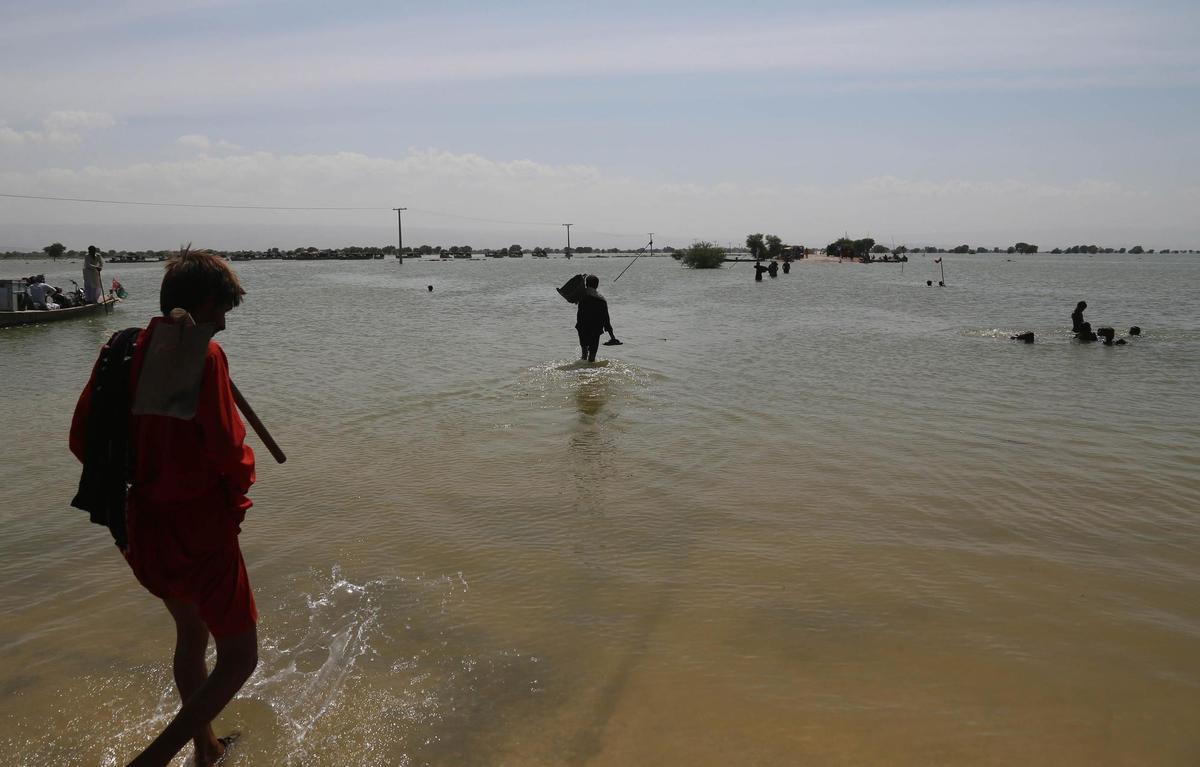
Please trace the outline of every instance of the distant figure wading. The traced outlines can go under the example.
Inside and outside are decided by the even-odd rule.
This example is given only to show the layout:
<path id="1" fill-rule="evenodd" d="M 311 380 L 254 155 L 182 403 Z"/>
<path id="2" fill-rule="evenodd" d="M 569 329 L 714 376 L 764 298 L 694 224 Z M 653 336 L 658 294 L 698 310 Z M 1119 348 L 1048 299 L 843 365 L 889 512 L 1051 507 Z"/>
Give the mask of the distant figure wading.
<path id="1" fill-rule="evenodd" d="M 585 290 L 578 302 L 576 327 L 581 348 L 581 359 L 595 361 L 601 334 L 606 331 L 610 336 L 610 344 L 615 338 L 611 324 L 606 299 L 598 292 L 599 278 L 594 275 L 587 275 L 585 282 Z"/>

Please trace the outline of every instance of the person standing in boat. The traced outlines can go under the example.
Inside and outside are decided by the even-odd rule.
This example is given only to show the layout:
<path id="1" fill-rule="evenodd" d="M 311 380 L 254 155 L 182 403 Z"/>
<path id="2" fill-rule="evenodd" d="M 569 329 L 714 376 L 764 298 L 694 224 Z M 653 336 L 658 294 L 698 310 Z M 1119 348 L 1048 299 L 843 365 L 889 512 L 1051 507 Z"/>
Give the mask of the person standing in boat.
<path id="1" fill-rule="evenodd" d="M 101 271 L 103 267 L 103 259 L 98 248 L 92 244 L 88 249 L 87 254 L 84 258 L 83 272 L 84 284 L 83 288 L 85 301 L 89 303 L 94 303 L 100 300 L 103 294 L 101 279 Z"/>
<path id="2" fill-rule="evenodd" d="M 595 361 L 601 334 L 607 332 L 611 339 L 615 339 L 609 316 L 607 301 L 598 291 L 599 280 L 597 276 L 589 274 L 585 280 L 585 290 L 578 302 L 576 327 L 581 348 L 581 359 Z"/>

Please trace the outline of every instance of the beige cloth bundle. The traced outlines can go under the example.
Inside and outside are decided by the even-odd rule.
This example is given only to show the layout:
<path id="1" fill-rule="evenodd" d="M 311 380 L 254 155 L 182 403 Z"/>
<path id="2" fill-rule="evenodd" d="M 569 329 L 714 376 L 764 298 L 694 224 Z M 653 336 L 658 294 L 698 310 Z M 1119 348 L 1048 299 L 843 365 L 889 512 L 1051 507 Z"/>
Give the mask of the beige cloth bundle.
<path id="1" fill-rule="evenodd" d="M 212 324 L 196 324 L 190 314 L 182 309 L 175 309 L 170 314 L 171 323 L 159 323 L 153 331 L 143 358 L 143 362 L 131 413 L 138 415 L 160 415 L 189 420 L 195 417 L 209 342 L 216 331 Z"/>

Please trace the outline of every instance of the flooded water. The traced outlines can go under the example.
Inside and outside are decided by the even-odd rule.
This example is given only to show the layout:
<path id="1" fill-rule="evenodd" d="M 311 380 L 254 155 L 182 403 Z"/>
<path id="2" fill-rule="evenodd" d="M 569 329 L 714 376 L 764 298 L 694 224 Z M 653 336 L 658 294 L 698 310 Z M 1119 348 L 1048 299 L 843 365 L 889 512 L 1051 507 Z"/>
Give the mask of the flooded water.
<path id="1" fill-rule="evenodd" d="M 242 541 L 260 611 L 261 667 L 217 723 L 245 733 L 228 765 L 1197 764 L 1200 756 L 1200 261 L 1190 256 L 987 256 L 947 256 L 944 290 L 931 257 L 899 265 L 806 264 L 756 285 L 749 263 L 691 272 L 666 259 L 642 259 L 614 284 L 627 259 L 236 263 L 249 294 L 221 336 L 234 378 L 290 456 L 277 466 L 253 436 L 260 466 Z M 71 410 L 100 344 L 114 329 L 144 323 L 156 310 L 161 264 L 111 266 L 133 295 L 112 316 L 0 331 L 0 413 L 5 448 L 0 477 L 0 749 L 22 765 L 123 764 L 163 726 L 177 705 L 169 671 L 173 629 L 167 611 L 137 585 L 104 531 L 69 506 L 79 468 L 65 447 Z M 579 366 L 572 310 L 552 289 L 580 269 L 599 274 L 622 347 L 601 347 L 602 365 Z M 1092 325 L 1145 329 L 1124 348 L 1072 342 L 1068 314 L 1083 299 Z M 77 276 L 78 264 L 2 262 L 8 277 L 45 269 L 51 282 Z M 1032 347 L 1007 340 L 1028 329 L 1039 339 Z"/>

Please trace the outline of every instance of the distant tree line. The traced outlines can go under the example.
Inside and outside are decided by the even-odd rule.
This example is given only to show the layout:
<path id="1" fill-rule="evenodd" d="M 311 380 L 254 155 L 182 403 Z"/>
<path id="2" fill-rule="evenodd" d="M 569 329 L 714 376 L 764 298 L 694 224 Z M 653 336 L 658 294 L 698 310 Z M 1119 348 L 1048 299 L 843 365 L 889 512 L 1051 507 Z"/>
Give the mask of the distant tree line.
<path id="1" fill-rule="evenodd" d="M 497 254 L 530 254 L 540 256 L 565 252 L 563 247 L 541 246 L 530 248 L 515 243 L 506 247 L 481 249 L 468 245 L 431 245 L 407 246 L 399 251 L 395 245 L 379 246 L 353 245 L 341 248 L 298 247 L 289 250 L 276 247 L 260 250 L 214 251 L 231 258 L 248 259 L 327 258 L 357 258 L 390 256 L 399 253 L 405 256 Z M 940 246 L 886 246 L 869 237 L 857 239 L 843 237 L 826 246 L 826 253 L 831 256 L 865 261 L 886 260 L 887 254 L 896 257 L 909 253 L 1001 254 L 1035 254 L 1042 252 L 1036 244 L 1017 242 L 1007 248 L 960 245 L 948 249 Z M 697 245 L 720 249 L 725 259 L 730 252 L 747 253 L 754 259 L 771 258 L 806 252 L 801 245 L 785 245 L 780 237 L 774 234 L 755 233 L 747 235 L 744 247 L 721 248 L 710 242 L 695 242 L 687 248 L 678 250 L 670 246 L 655 249 L 658 254 L 671 255 L 685 264 L 685 254 L 692 253 L 692 262 L 698 265 L 707 259 L 695 257 Z M 1154 254 L 1156 249 L 1139 246 L 1117 248 L 1082 244 L 1045 251 L 1051 254 Z M 52 259 L 81 257 L 86 251 L 68 249 L 59 241 L 41 248 L 41 253 L 10 251 L 0 254 L 3 258 L 26 258 L 44 255 Z M 104 252 L 109 260 L 164 260 L 174 251 L 167 250 L 119 251 L 111 249 Z M 574 254 L 591 254 L 646 253 L 648 249 L 597 248 L 585 245 L 571 248 Z M 1192 253 L 1197 251 L 1163 248 L 1157 253 Z"/>

